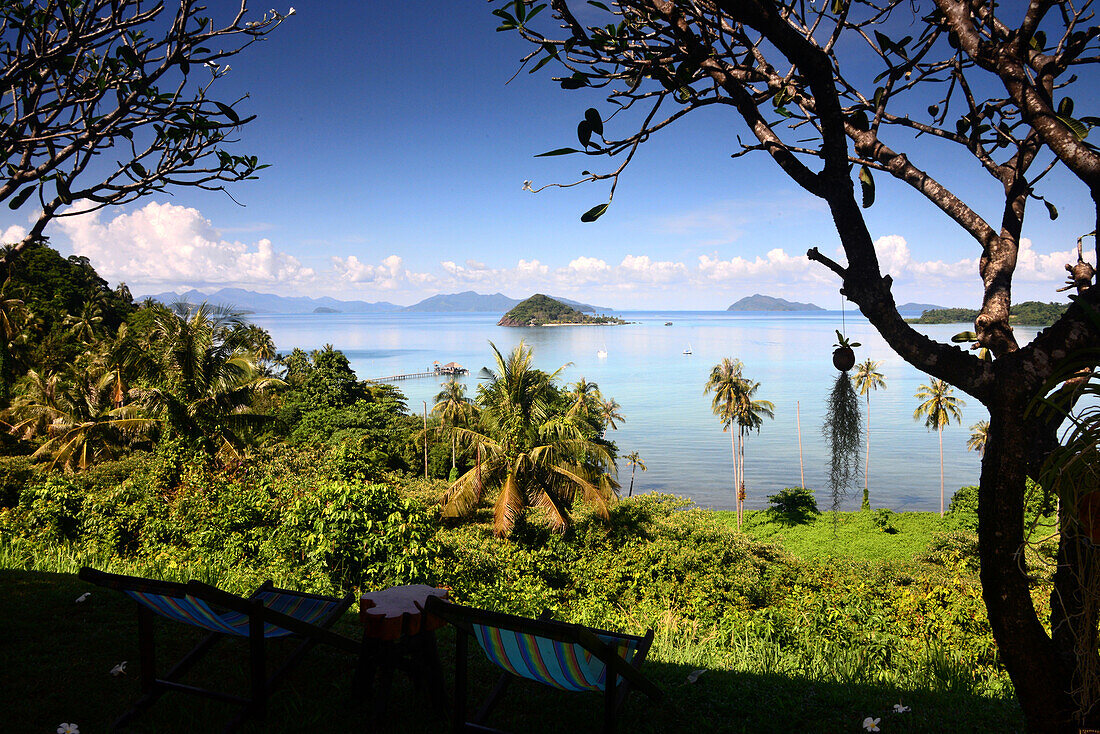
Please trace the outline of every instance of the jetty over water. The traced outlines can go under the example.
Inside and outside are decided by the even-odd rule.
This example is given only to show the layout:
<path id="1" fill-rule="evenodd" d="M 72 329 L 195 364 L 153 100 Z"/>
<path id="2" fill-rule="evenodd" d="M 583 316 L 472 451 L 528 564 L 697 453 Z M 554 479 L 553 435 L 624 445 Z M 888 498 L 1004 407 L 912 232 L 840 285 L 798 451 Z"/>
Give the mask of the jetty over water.
<path id="1" fill-rule="evenodd" d="M 435 361 L 431 369 L 426 371 L 391 375 L 385 377 L 371 378 L 366 381 L 375 382 L 389 382 L 420 378 L 445 376 L 455 376 L 468 374 L 469 370 L 454 362 L 450 362 L 445 364 Z"/>

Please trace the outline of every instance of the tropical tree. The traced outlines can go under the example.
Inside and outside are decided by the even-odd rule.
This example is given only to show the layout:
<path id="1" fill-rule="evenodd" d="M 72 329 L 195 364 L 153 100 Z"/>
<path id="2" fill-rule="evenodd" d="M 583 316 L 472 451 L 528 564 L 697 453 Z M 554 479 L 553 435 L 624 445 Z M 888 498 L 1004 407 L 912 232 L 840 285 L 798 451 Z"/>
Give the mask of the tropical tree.
<path id="1" fill-rule="evenodd" d="M 704 388 L 704 394 L 714 393 L 712 400 L 712 410 L 722 423 L 723 431 L 730 431 L 731 449 L 734 467 L 734 489 L 736 501 L 738 523 L 739 529 L 741 524 L 741 501 L 740 492 L 742 485 L 738 446 L 738 433 L 733 429 L 738 411 L 738 404 L 744 400 L 745 381 L 742 375 L 743 364 L 737 359 L 723 358 L 721 362 L 713 367 Z"/>
<path id="2" fill-rule="evenodd" d="M 582 376 L 573 384 L 565 395 L 569 403 L 567 415 L 588 418 L 598 416 L 601 410 L 603 398 L 596 383 L 589 382 Z"/>
<path id="3" fill-rule="evenodd" d="M 228 309 L 208 306 L 205 302 L 183 313 L 156 306 L 148 347 L 157 358 L 151 384 L 133 389 L 141 403 L 173 432 L 199 440 L 216 453 L 238 454 L 250 432 L 273 418 L 250 411 L 253 395 L 283 386 L 283 380 L 259 374 L 256 357 L 246 346 L 249 336 L 240 315 Z"/>
<path id="4" fill-rule="evenodd" d="M 978 422 L 970 427 L 971 433 L 967 441 L 967 446 L 968 450 L 977 451 L 980 456 L 984 456 L 985 445 L 986 445 L 989 426 L 989 422 L 984 420 Z"/>
<path id="5" fill-rule="evenodd" d="M 635 472 L 637 468 L 640 468 L 643 472 L 648 470 L 638 451 L 634 451 L 624 457 L 624 459 L 631 465 L 631 477 L 628 492 L 628 497 L 632 496 L 632 492 L 635 476 Z"/>
<path id="6" fill-rule="evenodd" d="M 53 457 L 52 466 L 60 465 L 67 471 L 83 470 L 100 461 L 116 458 L 128 443 L 128 439 L 148 431 L 154 424 L 133 405 L 114 405 L 112 398 L 112 390 L 109 373 L 96 378 L 87 375 L 67 380 L 56 374 L 42 376 L 31 370 L 22 383 L 20 394 L 3 414 L 11 424 L 10 433 L 24 439 L 43 438 L 43 442 L 32 455 L 34 459 Z"/>
<path id="7" fill-rule="evenodd" d="M 890 347 L 912 366 L 971 395 L 991 412 L 979 492 L 979 541 L 983 597 L 994 637 L 1031 732 L 1047 733 L 1100 727 L 1100 706 L 1085 706 L 1074 692 L 1087 688 L 1090 702 L 1100 699 L 1094 648 L 1077 642 L 1090 617 L 1081 611 L 1100 566 L 1080 563 L 1073 536 L 1059 535 L 1067 570 L 1055 576 L 1049 619 L 1039 619 L 1030 575 L 1018 551 L 1025 542 L 1025 480 L 1039 477 L 1044 458 L 1056 447 L 1060 420 L 1026 411 L 1056 374 L 1066 390 L 1077 374 L 1060 370 L 1078 351 L 1100 346 L 1100 327 L 1086 319 L 1087 307 L 1100 303 L 1094 267 L 1082 254 L 1066 267 L 1076 303 L 1028 344 L 1019 344 L 1010 321 L 1012 288 L 1028 212 L 1060 216 L 1052 195 L 1076 197 L 1088 231 L 1100 224 L 1100 149 L 1085 140 L 1096 118 L 1075 116 L 1074 99 L 1093 99 L 1100 44 L 1093 5 L 1057 0 L 994 4 L 944 0 L 825 1 L 777 0 L 621 0 L 611 4 L 552 0 L 547 9 L 530 0 L 496 0 L 500 29 L 518 34 L 530 45 L 522 63 L 532 70 L 555 69 L 554 83 L 578 96 L 599 93 L 616 113 L 613 126 L 594 106 L 585 110 L 572 147 L 556 147 L 551 154 L 586 156 L 580 181 L 608 182 L 608 198 L 581 215 L 589 223 L 607 215 L 620 178 L 654 136 L 695 151 L 697 140 L 668 140 L 678 120 L 704 108 L 727 113 L 738 136 L 732 150 L 714 154 L 768 158 L 803 191 L 822 202 L 844 255 L 842 263 L 811 247 L 808 259 L 828 269 Z M 919 201 L 961 230 L 958 257 L 972 258 L 982 293 L 975 329 L 976 354 L 930 338 L 904 322 L 862 208 L 880 205 L 884 194 L 901 208 Z M 650 188 L 676 187 L 664 173 Z M 1051 181 L 1070 182 L 1071 189 L 1051 189 Z M 896 184 L 876 189 L 883 175 Z"/>
<path id="8" fill-rule="evenodd" d="M 83 200 L 82 211 L 126 202 L 182 185 L 221 191 L 226 183 L 247 180 L 263 167 L 255 157 L 230 153 L 234 132 L 253 119 L 234 111 L 235 100 L 218 101 L 210 92 L 229 71 L 228 60 L 278 27 L 286 16 L 277 12 L 249 17 L 243 1 L 234 9 L 207 8 L 190 0 L 150 4 L 137 0 L 76 0 L 72 2 L 3 2 L 0 11 L 5 42 L 0 57 L 0 74 L 5 82 L 0 104 L 0 125 L 5 173 L 0 179 L 0 199 L 16 210 L 29 201 L 33 221 L 28 235 L 0 257 L 0 264 L 42 237 L 43 229 L 62 208 Z M 108 150 L 118 167 L 96 164 Z"/>
<path id="9" fill-rule="evenodd" d="M 745 378 L 742 373 L 743 365 L 738 359 L 723 358 L 721 362 L 713 368 L 704 387 L 704 394 L 714 393 L 712 409 L 722 422 L 724 430 L 730 430 L 735 472 L 735 490 L 737 497 L 737 509 L 738 527 L 741 527 L 746 489 L 744 478 L 744 445 L 747 431 L 759 431 L 764 419 L 774 417 L 774 406 L 770 401 L 753 399 L 760 383 Z"/>
<path id="10" fill-rule="evenodd" d="M 613 430 L 617 430 L 618 422 L 622 422 L 626 420 L 621 411 L 622 406 L 613 398 L 609 398 L 601 401 L 599 408 L 599 415 L 602 422 L 605 426 Z"/>
<path id="11" fill-rule="evenodd" d="M 961 419 L 961 408 L 965 402 L 953 396 L 953 390 L 947 382 L 933 378 L 930 385 L 921 384 L 915 395 L 921 402 L 914 412 L 914 419 L 919 420 L 923 418 L 928 429 L 937 431 L 939 439 L 940 474 L 940 513 L 942 518 L 944 511 L 944 489 L 942 439 L 942 430 L 953 421 L 958 423 Z"/>
<path id="12" fill-rule="evenodd" d="M 493 533 L 499 537 L 508 535 L 525 509 L 533 506 L 544 510 L 546 521 L 553 530 L 564 533 L 570 523 L 569 506 L 579 497 L 593 504 L 601 517 L 609 517 L 608 507 L 618 487 L 612 475 L 615 470 L 614 458 L 606 444 L 591 437 L 589 428 L 574 415 L 554 413 L 553 406 L 559 398 L 554 382 L 563 367 L 549 374 L 533 367 L 531 350 L 521 341 L 506 358 L 490 341 L 496 369 L 483 368 L 476 396 L 481 418 L 478 428 L 457 428 L 459 441 L 476 451 L 476 465 L 457 479 L 444 494 L 444 517 L 467 517 L 479 504 L 487 489 L 499 490 L 494 503 Z"/>
<path id="13" fill-rule="evenodd" d="M 880 388 L 885 389 L 886 383 L 883 374 L 877 371 L 880 362 L 869 359 L 856 365 L 852 378 L 858 392 L 866 398 L 867 419 L 866 430 L 865 471 L 864 470 L 865 486 L 862 503 L 862 509 L 870 510 L 869 498 L 869 466 L 870 444 L 870 393 Z"/>
<path id="14" fill-rule="evenodd" d="M 451 427 L 452 439 L 452 470 L 456 469 L 456 447 L 457 435 L 453 429 L 458 426 L 466 424 L 475 413 L 476 409 L 472 401 L 466 397 L 466 386 L 453 377 L 440 385 L 443 389 L 434 397 L 435 403 L 432 408 L 432 413 L 438 415 L 443 425 Z"/>

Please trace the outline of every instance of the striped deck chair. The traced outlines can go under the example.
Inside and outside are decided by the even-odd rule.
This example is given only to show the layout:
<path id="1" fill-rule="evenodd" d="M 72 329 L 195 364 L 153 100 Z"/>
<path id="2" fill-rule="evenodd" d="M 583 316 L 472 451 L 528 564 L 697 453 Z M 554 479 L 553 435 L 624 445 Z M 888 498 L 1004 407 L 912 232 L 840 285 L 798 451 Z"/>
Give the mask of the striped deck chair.
<path id="1" fill-rule="evenodd" d="M 653 637 L 652 629 L 643 637 L 598 630 L 578 625 L 552 621 L 544 616 L 537 620 L 461 606 L 435 598 L 428 598 L 425 609 L 456 626 L 456 654 L 455 705 L 453 711 L 453 731 L 500 732 L 484 724 L 485 720 L 510 683 L 518 678 L 527 679 L 565 691 L 595 691 L 604 693 L 605 709 L 603 731 L 607 733 L 614 731 L 616 715 L 633 686 L 641 690 L 654 700 L 662 698 L 662 691 L 638 670 L 649 650 Z M 472 637 L 489 660 L 505 671 L 473 720 L 466 720 L 467 676 L 466 672 L 468 640 Z"/>
<path id="2" fill-rule="evenodd" d="M 242 705 L 243 711 L 226 726 L 225 731 L 233 731 L 249 718 L 265 718 L 267 699 L 285 673 L 314 643 L 323 642 L 357 655 L 361 644 L 327 629 L 350 607 L 354 595 L 338 598 L 275 588 L 269 579 L 247 599 L 197 581 L 178 583 L 105 573 L 85 566 L 78 575 L 82 580 L 123 592 L 137 602 L 142 698 L 112 724 L 112 729 L 120 727 L 149 707 L 166 691 L 177 691 Z M 250 676 L 250 694 L 248 698 L 179 683 L 179 679 L 217 642 L 226 637 L 246 638 L 249 642 Z M 155 667 L 154 622 L 158 615 L 181 623 L 208 630 L 209 634 L 161 678 L 157 677 Z M 293 636 L 303 641 L 269 677 L 266 671 L 266 640 Z"/>

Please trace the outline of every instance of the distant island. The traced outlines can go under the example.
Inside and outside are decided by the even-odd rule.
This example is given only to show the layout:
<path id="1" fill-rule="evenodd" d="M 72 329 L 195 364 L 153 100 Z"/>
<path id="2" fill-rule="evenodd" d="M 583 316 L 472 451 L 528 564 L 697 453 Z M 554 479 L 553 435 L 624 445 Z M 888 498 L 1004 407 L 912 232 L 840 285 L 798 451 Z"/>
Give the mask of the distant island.
<path id="1" fill-rule="evenodd" d="M 1054 323 L 1069 306 L 1064 303 L 1046 303 L 1034 301 L 1028 301 L 1012 305 L 1010 312 L 1010 322 L 1017 325 L 1028 326 L 1048 326 Z M 962 308 L 948 308 L 924 311 L 921 317 L 905 320 L 910 323 L 921 324 L 943 324 L 958 323 L 973 324 L 979 313 L 978 310 Z"/>
<path id="2" fill-rule="evenodd" d="M 485 295 L 470 291 L 452 294 L 441 294 L 427 298 L 415 304 L 399 309 L 408 312 L 497 312 L 513 308 L 520 303 L 521 299 L 512 298 L 498 292 L 490 295 Z M 599 307 L 558 296 L 550 296 L 550 298 L 570 306 L 579 311 L 589 313 L 614 310 L 606 307 Z"/>
<path id="3" fill-rule="evenodd" d="M 822 307 L 809 303 L 790 302 L 785 299 L 757 294 L 743 298 L 728 307 L 726 311 L 823 311 Z"/>
<path id="4" fill-rule="evenodd" d="M 342 313 L 337 309 L 329 307 L 319 306 L 313 310 L 313 313 L 322 314 L 329 314 Z"/>
<path id="5" fill-rule="evenodd" d="M 922 313 L 932 310 L 944 310 L 949 307 L 938 305 L 909 302 L 898 306 L 897 309 L 900 313 Z"/>
<path id="6" fill-rule="evenodd" d="M 536 294 L 519 303 L 505 314 L 498 323 L 499 326 L 521 327 L 528 326 L 598 324 L 626 324 L 624 320 L 610 316 L 593 316 L 586 314 L 567 304 L 542 294 Z"/>

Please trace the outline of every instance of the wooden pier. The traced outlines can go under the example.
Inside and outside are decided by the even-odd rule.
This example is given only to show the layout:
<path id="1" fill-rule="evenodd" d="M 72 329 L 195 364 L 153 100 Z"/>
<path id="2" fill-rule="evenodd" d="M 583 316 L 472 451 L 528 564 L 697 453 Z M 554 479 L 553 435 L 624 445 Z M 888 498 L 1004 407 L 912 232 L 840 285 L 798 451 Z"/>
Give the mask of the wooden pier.
<path id="1" fill-rule="evenodd" d="M 389 382 L 420 378 L 463 375 L 468 374 L 469 370 L 453 362 L 443 365 L 436 362 L 431 370 L 419 372 L 391 375 L 386 377 L 372 378 L 366 380 L 372 382 Z"/>

